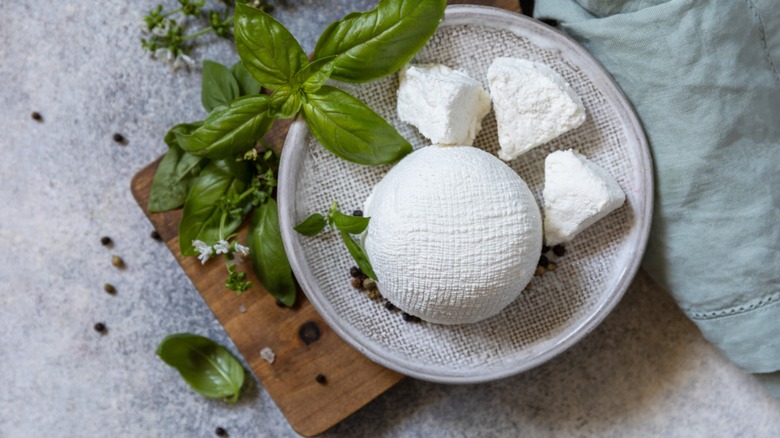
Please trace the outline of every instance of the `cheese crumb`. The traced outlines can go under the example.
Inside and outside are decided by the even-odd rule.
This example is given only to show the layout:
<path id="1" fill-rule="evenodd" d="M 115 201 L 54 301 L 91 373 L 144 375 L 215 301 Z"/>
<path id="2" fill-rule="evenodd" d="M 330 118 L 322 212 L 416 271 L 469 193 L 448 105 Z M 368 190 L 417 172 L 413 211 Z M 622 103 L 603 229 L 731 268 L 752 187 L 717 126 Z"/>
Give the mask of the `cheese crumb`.
<path id="1" fill-rule="evenodd" d="M 496 116 L 500 148 L 499 157 L 508 162 L 537 146 L 545 143 L 582 124 L 586 118 L 585 108 L 581 100 L 569 84 L 555 71 L 543 64 L 515 58 L 496 58 L 488 69 L 488 80 Z"/>
<path id="2" fill-rule="evenodd" d="M 481 84 L 466 74 L 443 65 L 419 65 L 406 67 L 399 74 L 400 83 L 398 91 L 397 112 L 401 120 L 414 126 L 434 144 L 451 145 L 472 145 L 481 128 L 481 121 L 490 111 L 490 97 Z"/>
<path id="3" fill-rule="evenodd" d="M 622 205 L 625 200 L 625 194 L 611 174 L 572 149 L 564 151 L 556 151 L 548 155 L 545 160 L 545 183 L 543 191 L 544 207 L 543 212 L 545 241 L 548 246 L 570 241 L 579 233 Z"/>

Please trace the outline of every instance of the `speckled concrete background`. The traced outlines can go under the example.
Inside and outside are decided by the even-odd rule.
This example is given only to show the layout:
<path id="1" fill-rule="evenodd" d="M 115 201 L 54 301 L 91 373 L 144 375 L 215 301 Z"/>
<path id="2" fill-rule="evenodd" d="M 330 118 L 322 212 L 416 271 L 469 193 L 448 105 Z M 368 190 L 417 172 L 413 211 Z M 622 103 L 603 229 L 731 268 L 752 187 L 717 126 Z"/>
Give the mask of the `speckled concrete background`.
<path id="1" fill-rule="evenodd" d="M 0 437 L 88 437 L 104 435 L 178 437 L 213 436 L 217 425 L 226 428 L 231 436 L 296 436 L 267 394 L 256 383 L 235 407 L 199 397 L 153 354 L 158 343 L 166 334 L 183 331 L 201 333 L 233 348 L 222 329 L 165 247 L 149 237 L 151 227 L 129 194 L 131 175 L 164 151 L 163 135 L 172 124 L 203 117 L 199 96 L 200 73 L 172 72 L 143 55 L 139 43 L 139 21 L 155 1 L 125 2 L 30 1 L 0 2 L 0 332 Z M 477 386 L 443 386 L 408 379 L 333 429 L 327 436 L 602 436 L 775 436 L 780 428 L 780 404 L 715 350 L 680 313 L 667 295 L 641 273 L 619 306 L 600 327 L 578 345 L 546 365 L 511 379 Z M 276 2 L 276 14 L 310 51 L 325 24 L 354 9 L 369 9 L 375 2 L 367 0 L 299 1 Z M 218 42 L 194 53 L 195 58 L 232 62 L 238 58 L 229 43 Z M 128 268 L 120 272 L 110 265 L 111 254 L 123 256 Z M 116 243 L 110 251 L 99 244 L 100 235 L 110 235 Z M 98 320 L 107 323 L 108 334 L 101 336 L 91 328 Z M 101 291 L 104 282 L 114 283 L 119 291 L 114 297 Z M 125 135 L 129 143 L 122 147 L 111 140 L 114 131 Z M 32 110 L 43 114 L 43 124 L 30 119 Z"/>

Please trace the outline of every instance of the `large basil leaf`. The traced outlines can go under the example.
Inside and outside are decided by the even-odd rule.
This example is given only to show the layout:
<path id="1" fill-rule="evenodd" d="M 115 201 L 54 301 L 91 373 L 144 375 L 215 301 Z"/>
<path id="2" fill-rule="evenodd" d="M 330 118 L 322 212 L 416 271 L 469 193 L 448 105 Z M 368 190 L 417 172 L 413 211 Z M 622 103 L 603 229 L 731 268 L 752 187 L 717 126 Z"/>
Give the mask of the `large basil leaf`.
<path id="1" fill-rule="evenodd" d="M 376 79 L 395 72 L 408 62 L 426 43 L 435 31 L 443 15 L 446 4 L 446 0 L 381 0 L 376 8 L 367 12 L 350 14 L 329 26 L 320 37 L 315 48 L 315 59 L 337 55 L 331 77 L 338 80 L 352 82 L 364 82 Z"/>
<path id="2" fill-rule="evenodd" d="M 341 237 L 347 247 L 350 254 L 357 264 L 361 271 L 371 278 L 377 280 L 376 276 L 368 258 L 362 247 L 345 231 L 340 231 Z"/>
<path id="3" fill-rule="evenodd" d="M 296 295 L 296 289 L 294 284 L 290 265 L 283 246 L 278 219 L 278 212 L 276 203 L 272 198 L 256 208 L 252 215 L 247 240 L 250 256 L 254 270 L 258 278 L 268 292 L 288 307 L 294 306 Z"/>
<path id="4" fill-rule="evenodd" d="M 185 200 L 193 181 L 208 161 L 206 158 L 195 156 L 185 152 L 180 148 L 176 140 L 174 132 L 190 132 L 196 129 L 200 122 L 192 124 L 180 124 L 173 127 L 165 136 L 165 140 L 169 147 L 167 152 L 161 161 L 155 173 L 147 206 L 149 212 L 162 212 L 181 207 Z"/>
<path id="5" fill-rule="evenodd" d="M 252 95 L 258 94 L 261 90 L 261 86 L 243 65 L 240 61 L 233 65 L 231 71 L 239 86 L 241 96 Z"/>
<path id="6" fill-rule="evenodd" d="M 325 85 L 317 92 L 309 94 L 303 106 L 304 118 L 312 134 L 330 151 L 342 159 L 365 165 L 389 164 L 397 161 L 412 151 L 411 145 L 386 121 L 357 99 L 334 87 Z"/>
<path id="7" fill-rule="evenodd" d="M 202 126 L 191 133 L 177 133 L 176 137 L 183 150 L 192 154 L 212 158 L 225 158 L 244 151 L 254 146 L 256 140 L 263 136 L 274 121 L 269 115 L 270 97 L 266 95 L 244 96 L 235 100 L 228 106 L 217 107 L 207 118 Z"/>
<path id="8" fill-rule="evenodd" d="M 338 230 L 344 231 L 350 234 L 360 234 L 367 228 L 370 218 L 366 217 L 346 215 L 337 210 L 332 213 L 333 222 Z"/>
<path id="9" fill-rule="evenodd" d="M 193 184 L 185 201 L 181 220 L 179 226 L 179 243 L 181 255 L 192 256 L 198 254 L 192 246 L 193 240 L 200 240 L 209 245 L 215 244 L 220 238 L 220 224 L 223 211 L 221 201 L 237 195 L 247 189 L 251 176 L 250 169 L 245 161 L 236 161 L 232 158 L 213 161 L 205 167 Z M 222 232 L 222 237 L 226 237 L 239 227 L 244 218 L 227 215 Z"/>
<path id="10" fill-rule="evenodd" d="M 225 65 L 207 60 L 203 64 L 203 74 L 201 90 L 201 97 L 202 103 L 205 109 L 210 112 L 219 106 L 228 105 L 235 99 L 240 96 L 240 91 L 239 84 L 231 71 Z"/>
<path id="11" fill-rule="evenodd" d="M 296 72 L 300 71 L 308 62 L 307 56 L 299 44 L 286 28 L 267 14 L 259 10 L 243 4 L 236 4 L 234 31 L 237 50 L 244 66 L 260 84 L 267 88 L 275 90 L 281 86 L 290 82 Z"/>
<path id="12" fill-rule="evenodd" d="M 205 337 L 187 333 L 180 333 L 167 336 L 158 347 L 156 353 L 166 364 L 176 369 L 188 385 L 197 392 L 207 397 L 214 398 L 225 398 L 228 402 L 233 403 L 237 401 L 245 379 L 245 372 L 239 361 L 224 347 Z"/>

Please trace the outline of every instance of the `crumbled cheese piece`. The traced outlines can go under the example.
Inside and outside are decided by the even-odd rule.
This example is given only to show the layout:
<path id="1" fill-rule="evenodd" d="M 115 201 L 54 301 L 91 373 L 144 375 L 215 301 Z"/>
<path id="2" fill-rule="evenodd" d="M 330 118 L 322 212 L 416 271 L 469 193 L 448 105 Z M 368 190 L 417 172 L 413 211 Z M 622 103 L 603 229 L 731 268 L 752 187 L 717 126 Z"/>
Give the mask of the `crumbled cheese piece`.
<path id="1" fill-rule="evenodd" d="M 421 134 L 436 144 L 457 145 L 471 145 L 481 128 L 481 121 L 490 111 L 490 97 L 481 84 L 464 73 L 442 65 L 420 65 L 406 67 L 399 74 L 400 83 L 398 91 L 397 111 L 400 119 L 415 126 Z"/>
<path id="2" fill-rule="evenodd" d="M 448 324 L 474 323 L 495 315 L 517 298 L 533 276 L 542 246 L 541 214 L 530 189 L 515 171 L 491 154 L 472 146 L 427 146 L 407 156 L 391 169 L 375 187 L 365 205 L 364 212 L 371 220 L 363 240 L 365 249 L 378 279 L 378 286 L 383 296 L 403 311 L 429 322 Z"/>
<path id="3" fill-rule="evenodd" d="M 488 69 L 488 80 L 497 122 L 500 149 L 499 158 L 508 161 L 515 158 L 537 146 L 545 143 L 582 124 L 586 118 L 585 108 L 581 100 L 569 84 L 556 72 L 545 65 L 521 59 L 511 58 L 496 58 Z"/>
<path id="4" fill-rule="evenodd" d="M 576 235 L 622 205 L 625 200 L 625 194 L 613 176 L 605 170 L 574 150 L 556 151 L 548 155 L 545 160 L 545 183 L 543 191 L 544 207 L 544 226 L 545 242 L 550 245 L 571 241 Z"/>
<path id="5" fill-rule="evenodd" d="M 266 361 L 270 364 L 272 364 L 275 360 L 275 354 L 272 350 L 272 349 L 268 347 L 264 347 L 260 352 L 260 357 Z"/>

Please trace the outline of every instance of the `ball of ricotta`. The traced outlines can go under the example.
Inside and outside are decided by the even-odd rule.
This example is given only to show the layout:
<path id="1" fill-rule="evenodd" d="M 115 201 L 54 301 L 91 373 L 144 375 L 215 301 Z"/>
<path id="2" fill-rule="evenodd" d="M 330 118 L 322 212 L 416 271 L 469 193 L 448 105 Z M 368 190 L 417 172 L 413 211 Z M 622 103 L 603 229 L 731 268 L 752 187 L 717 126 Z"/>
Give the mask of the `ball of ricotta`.
<path id="1" fill-rule="evenodd" d="M 530 190 L 520 176 L 495 156 L 472 146 L 433 146 L 423 147 L 404 158 L 375 186 L 364 207 L 364 213 L 371 218 L 362 242 L 378 279 L 379 288 L 384 297 L 401 309 L 428 322 L 446 324 L 474 323 L 497 314 L 519 296 L 532 277 L 538 261 L 542 244 L 542 225 L 540 211 Z"/>

